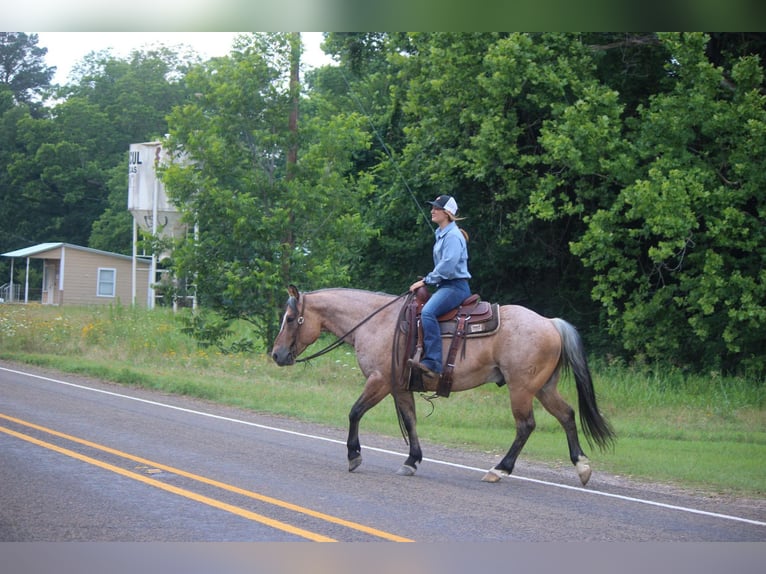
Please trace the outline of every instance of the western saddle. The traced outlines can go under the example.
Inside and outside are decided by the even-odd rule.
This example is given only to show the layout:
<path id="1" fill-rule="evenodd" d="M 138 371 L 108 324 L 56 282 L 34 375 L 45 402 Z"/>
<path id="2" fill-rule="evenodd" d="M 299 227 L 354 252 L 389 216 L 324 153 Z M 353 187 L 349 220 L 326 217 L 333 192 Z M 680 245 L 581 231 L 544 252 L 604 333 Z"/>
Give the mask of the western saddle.
<path id="1" fill-rule="evenodd" d="M 465 345 L 468 338 L 491 335 L 499 329 L 499 305 L 481 301 L 478 294 L 472 294 L 456 308 L 438 317 L 442 338 L 451 338 L 446 361 L 439 380 L 436 392 L 437 396 L 448 397 L 451 391 L 452 379 L 458 348 L 462 346 L 462 356 L 465 356 Z M 421 286 L 406 307 L 400 325 L 401 330 L 407 335 L 406 344 L 407 357 L 419 361 L 422 354 L 423 344 L 423 334 L 420 319 L 421 309 L 431 296 L 427 288 Z M 421 372 L 416 369 L 409 369 L 409 374 L 404 371 L 403 376 L 407 376 L 409 391 L 421 391 L 425 390 Z"/>

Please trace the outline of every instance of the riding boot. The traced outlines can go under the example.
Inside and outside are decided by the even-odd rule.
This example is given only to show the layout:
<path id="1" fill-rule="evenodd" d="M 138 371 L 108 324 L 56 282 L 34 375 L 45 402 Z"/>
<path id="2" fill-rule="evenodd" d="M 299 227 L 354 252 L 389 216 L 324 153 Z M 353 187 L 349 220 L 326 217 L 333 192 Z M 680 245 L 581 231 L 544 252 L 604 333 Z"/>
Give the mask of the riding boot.
<path id="1" fill-rule="evenodd" d="M 416 361 L 412 359 L 408 359 L 407 364 L 411 369 L 419 371 L 420 374 L 427 378 L 439 379 L 440 374 L 434 371 L 424 364 Z"/>

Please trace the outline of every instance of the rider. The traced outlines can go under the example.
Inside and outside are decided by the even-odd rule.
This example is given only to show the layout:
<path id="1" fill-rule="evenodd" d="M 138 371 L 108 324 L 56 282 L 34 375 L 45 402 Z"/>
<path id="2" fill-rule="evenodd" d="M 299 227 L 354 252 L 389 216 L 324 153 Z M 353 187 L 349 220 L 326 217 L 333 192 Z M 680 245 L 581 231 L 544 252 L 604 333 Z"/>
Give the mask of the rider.
<path id="1" fill-rule="evenodd" d="M 442 371 L 442 345 L 440 328 L 437 317 L 459 306 L 471 294 L 468 281 L 471 277 L 468 268 L 467 234 L 456 225 L 458 206 L 454 198 L 449 195 L 440 195 L 433 201 L 428 202 L 431 206 L 431 220 L 437 224 L 433 249 L 434 269 L 421 280 L 417 281 L 410 286 L 409 291 L 414 292 L 425 285 L 436 287 L 435 291 L 423 307 L 421 314 L 421 323 L 423 331 L 423 356 L 419 363 L 412 360 L 408 361 L 409 367 L 418 369 L 427 377 L 438 378 Z"/>

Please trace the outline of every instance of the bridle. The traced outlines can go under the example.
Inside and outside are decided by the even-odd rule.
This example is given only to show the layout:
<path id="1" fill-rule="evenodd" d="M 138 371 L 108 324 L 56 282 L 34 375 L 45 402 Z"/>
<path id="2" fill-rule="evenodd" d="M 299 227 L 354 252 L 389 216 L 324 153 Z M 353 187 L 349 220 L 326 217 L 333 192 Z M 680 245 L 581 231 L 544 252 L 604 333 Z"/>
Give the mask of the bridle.
<path id="1" fill-rule="evenodd" d="M 287 307 L 294 311 L 298 315 L 295 319 L 297 325 L 290 348 L 290 353 L 294 358 L 297 354 L 297 345 L 300 328 L 305 321 L 304 317 L 305 299 L 301 302 L 301 309 L 298 313 L 296 297 L 290 296 L 287 302 Z"/>
<path id="2" fill-rule="evenodd" d="M 374 311 L 360 322 L 325 348 L 307 357 L 299 359 L 294 359 L 296 363 L 309 361 L 313 359 L 328 353 L 344 344 L 346 338 L 376 315 L 409 294 L 409 292 L 405 292 Z M 297 356 L 297 344 L 301 327 L 304 323 L 305 295 L 301 302 L 301 309 L 296 320 L 297 325 L 290 349 L 291 354 L 295 357 Z M 297 312 L 297 303 L 295 297 L 291 296 L 288 300 L 287 306 Z"/>

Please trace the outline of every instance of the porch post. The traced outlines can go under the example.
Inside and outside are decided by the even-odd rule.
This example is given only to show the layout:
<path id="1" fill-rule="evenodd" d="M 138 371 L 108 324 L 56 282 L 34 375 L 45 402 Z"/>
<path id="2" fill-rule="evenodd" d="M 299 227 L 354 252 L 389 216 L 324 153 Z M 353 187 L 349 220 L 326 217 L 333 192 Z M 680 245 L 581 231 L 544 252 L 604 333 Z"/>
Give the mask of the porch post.
<path id="1" fill-rule="evenodd" d="M 156 280 L 157 259 L 154 246 L 152 249 L 149 282 L 149 292 L 150 300 L 148 303 L 148 309 L 155 309 L 155 294 L 154 283 Z M 155 177 L 153 189 L 152 210 L 152 239 L 156 241 L 158 226 L 158 208 L 159 180 Z M 159 146 L 156 151 L 155 164 L 155 170 L 159 163 L 159 156 L 161 148 Z"/>
<path id="2" fill-rule="evenodd" d="M 26 305 L 28 303 L 29 281 L 29 275 L 30 257 L 27 257 L 26 260 L 25 283 L 25 294 L 24 301 Z"/>

